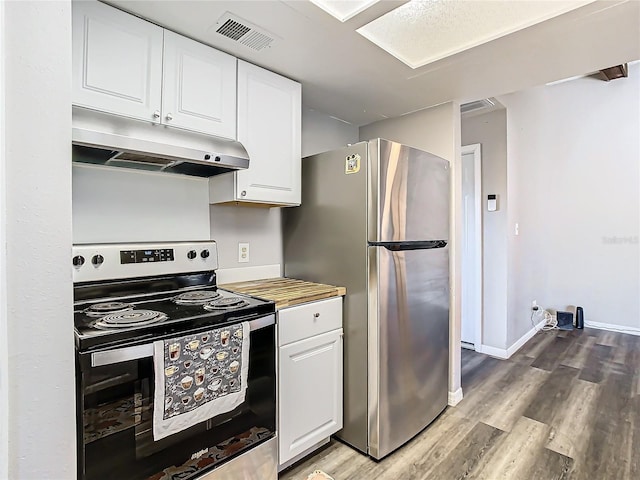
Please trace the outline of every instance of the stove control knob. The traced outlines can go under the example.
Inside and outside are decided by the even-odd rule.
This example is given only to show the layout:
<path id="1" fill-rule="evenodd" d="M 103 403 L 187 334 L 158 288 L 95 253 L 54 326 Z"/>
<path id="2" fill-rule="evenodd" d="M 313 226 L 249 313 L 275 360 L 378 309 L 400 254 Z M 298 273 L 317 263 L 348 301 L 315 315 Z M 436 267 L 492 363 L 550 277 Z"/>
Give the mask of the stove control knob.
<path id="1" fill-rule="evenodd" d="M 194 250 L 190 250 L 187 254 L 188 259 L 192 260 L 197 257 L 197 252 Z"/>
<path id="2" fill-rule="evenodd" d="M 209 250 L 206 249 L 201 251 L 201 257 L 204 259 L 208 258 L 210 255 L 210 254 Z"/>
<path id="3" fill-rule="evenodd" d="M 104 261 L 104 257 L 101 255 L 94 255 L 92 258 L 92 264 L 97 267 L 98 266 L 100 266 Z"/>
<path id="4" fill-rule="evenodd" d="M 73 257 L 73 265 L 77 267 L 78 267 L 82 266 L 85 262 L 85 258 L 83 256 L 79 255 Z"/>

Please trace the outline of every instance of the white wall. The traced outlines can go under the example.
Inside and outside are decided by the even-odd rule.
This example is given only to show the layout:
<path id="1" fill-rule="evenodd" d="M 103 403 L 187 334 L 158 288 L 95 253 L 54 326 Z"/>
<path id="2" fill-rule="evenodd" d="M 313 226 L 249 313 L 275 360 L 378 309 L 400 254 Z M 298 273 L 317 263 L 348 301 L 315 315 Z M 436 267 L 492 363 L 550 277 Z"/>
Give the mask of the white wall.
<path id="1" fill-rule="evenodd" d="M 5 118 L 12 120 L 5 125 L 5 175 L 3 192 L 6 196 L 6 291 L 9 399 L 8 426 L 9 444 L 8 477 L 12 479 L 74 479 L 76 473 L 74 350 L 70 256 L 72 238 L 71 211 L 71 5 L 69 1 L 51 2 L 6 2 L 3 31 L 5 46 Z"/>
<path id="2" fill-rule="evenodd" d="M 461 198 L 461 181 L 460 162 L 461 156 L 460 105 L 454 102 L 441 105 L 396 118 L 383 120 L 360 128 L 360 140 L 366 140 L 379 137 L 398 142 L 428 151 L 448 160 L 452 167 L 450 262 L 451 293 L 450 328 L 450 367 L 449 390 L 452 395 L 460 395 L 460 300 L 457 294 L 460 290 L 460 270 L 459 259 L 461 223 L 460 207 L 458 199 Z"/>
<path id="3" fill-rule="evenodd" d="M 204 178 L 141 171 L 129 169 L 84 165 L 73 165 L 73 243 L 210 240 L 208 179 Z"/>
<path id="4" fill-rule="evenodd" d="M 483 246 L 483 295 L 482 340 L 483 345 L 503 349 L 507 349 L 507 210 L 508 206 L 507 191 L 507 145 L 506 110 L 502 109 L 481 115 L 462 118 L 462 145 L 480 143 L 482 159 L 482 224 Z M 487 198 L 488 194 L 496 194 L 498 198 L 498 210 L 494 212 L 487 212 Z"/>
<path id="5" fill-rule="evenodd" d="M 528 331 L 531 301 L 535 299 L 545 307 L 563 310 L 569 305 L 583 305 L 586 322 L 595 322 L 640 333 L 640 260 L 638 239 L 640 211 L 640 64 L 630 66 L 629 77 L 607 83 L 590 77 L 534 89 L 498 98 L 507 108 L 509 224 L 509 271 L 508 345 Z M 514 236 L 513 227 L 518 221 L 521 235 Z"/>
<path id="6" fill-rule="evenodd" d="M 5 194 L 7 185 L 5 175 L 5 113 L 4 108 L 0 108 L 0 479 L 8 477 L 8 430 L 9 410 L 8 370 L 9 366 L 8 359 L 8 330 L 6 304 L 6 237 L 5 233 L 6 225 Z M 0 2 L 0 105 L 5 105 L 4 72 L 5 55 L 4 47 L 4 2 Z"/>
<path id="7" fill-rule="evenodd" d="M 220 262 L 220 267 L 226 269 L 282 264 L 283 260 L 281 218 L 282 208 L 269 208 L 220 205 L 211 205 L 210 210 L 211 237 L 218 243 Z M 358 142 L 358 127 L 344 123 L 320 112 L 303 107 L 302 122 L 302 157 L 316 153 L 341 147 L 349 143 Z M 250 263 L 238 263 L 238 242 L 250 242 Z"/>

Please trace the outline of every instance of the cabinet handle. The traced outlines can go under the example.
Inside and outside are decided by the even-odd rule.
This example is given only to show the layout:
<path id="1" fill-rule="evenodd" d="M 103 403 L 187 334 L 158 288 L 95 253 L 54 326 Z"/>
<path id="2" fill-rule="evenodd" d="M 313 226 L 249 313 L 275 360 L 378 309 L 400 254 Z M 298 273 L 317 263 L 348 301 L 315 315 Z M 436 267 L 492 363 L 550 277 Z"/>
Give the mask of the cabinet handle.
<path id="1" fill-rule="evenodd" d="M 171 121 L 173 118 L 172 114 L 170 113 L 168 113 L 165 118 L 166 118 L 167 121 Z"/>
<path id="2" fill-rule="evenodd" d="M 241 196 L 244 196 L 242 197 L 246 196 L 246 191 L 242 191 L 241 194 Z"/>
<path id="3" fill-rule="evenodd" d="M 314 318 L 318 318 L 320 315 L 320 313 L 314 313 Z"/>
<path id="4" fill-rule="evenodd" d="M 159 110 L 155 110 L 153 114 L 153 118 L 160 118 L 161 115 Z"/>

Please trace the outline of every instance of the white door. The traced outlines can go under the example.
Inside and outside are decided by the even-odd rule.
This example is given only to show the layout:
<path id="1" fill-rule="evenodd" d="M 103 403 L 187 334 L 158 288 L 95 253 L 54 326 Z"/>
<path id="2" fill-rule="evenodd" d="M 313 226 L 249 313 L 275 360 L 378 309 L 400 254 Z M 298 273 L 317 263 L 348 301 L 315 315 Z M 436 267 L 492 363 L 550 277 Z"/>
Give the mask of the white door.
<path id="1" fill-rule="evenodd" d="M 279 426 L 279 464 L 281 465 L 328 437 L 342 428 L 342 419 L 343 383 L 342 368 L 343 364 L 342 329 L 338 329 L 284 346 L 279 348 L 279 400 L 278 404 Z"/>
<path id="2" fill-rule="evenodd" d="M 236 58 L 190 39 L 165 30 L 162 108 L 162 123 L 204 133 L 232 139 L 236 139 Z"/>
<path id="3" fill-rule="evenodd" d="M 250 201 L 296 205 L 300 203 L 301 193 L 301 88 L 300 84 L 251 64 L 238 60 L 238 139 L 246 148 L 250 158 L 250 167 L 246 170 L 237 172 L 236 198 L 241 201 Z"/>
<path id="4" fill-rule="evenodd" d="M 160 122 L 162 69 L 163 33 L 162 28 L 99 2 L 73 2 L 72 14 L 73 18 L 72 36 L 73 48 L 73 104 L 80 106 L 129 117 L 156 122 Z"/>
<path id="5" fill-rule="evenodd" d="M 461 340 L 464 347 L 479 347 L 478 342 L 481 318 L 481 200 L 480 144 L 462 147 L 462 213 L 463 221 L 461 266 L 462 274 L 461 313 Z"/>

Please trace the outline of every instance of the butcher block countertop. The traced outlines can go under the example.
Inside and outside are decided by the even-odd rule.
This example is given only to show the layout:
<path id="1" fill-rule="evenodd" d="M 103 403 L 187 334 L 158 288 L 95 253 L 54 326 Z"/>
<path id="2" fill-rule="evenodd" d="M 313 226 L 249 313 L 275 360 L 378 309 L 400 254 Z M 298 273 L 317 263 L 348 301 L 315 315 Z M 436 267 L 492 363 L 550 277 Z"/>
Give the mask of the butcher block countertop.
<path id="1" fill-rule="evenodd" d="M 276 302 L 276 308 L 281 309 L 308 302 L 346 295 L 346 288 L 335 286 L 304 281 L 295 279 L 278 277 L 278 278 L 262 279 L 258 280 L 225 284 L 218 287 L 234 292 L 247 294 Z"/>

